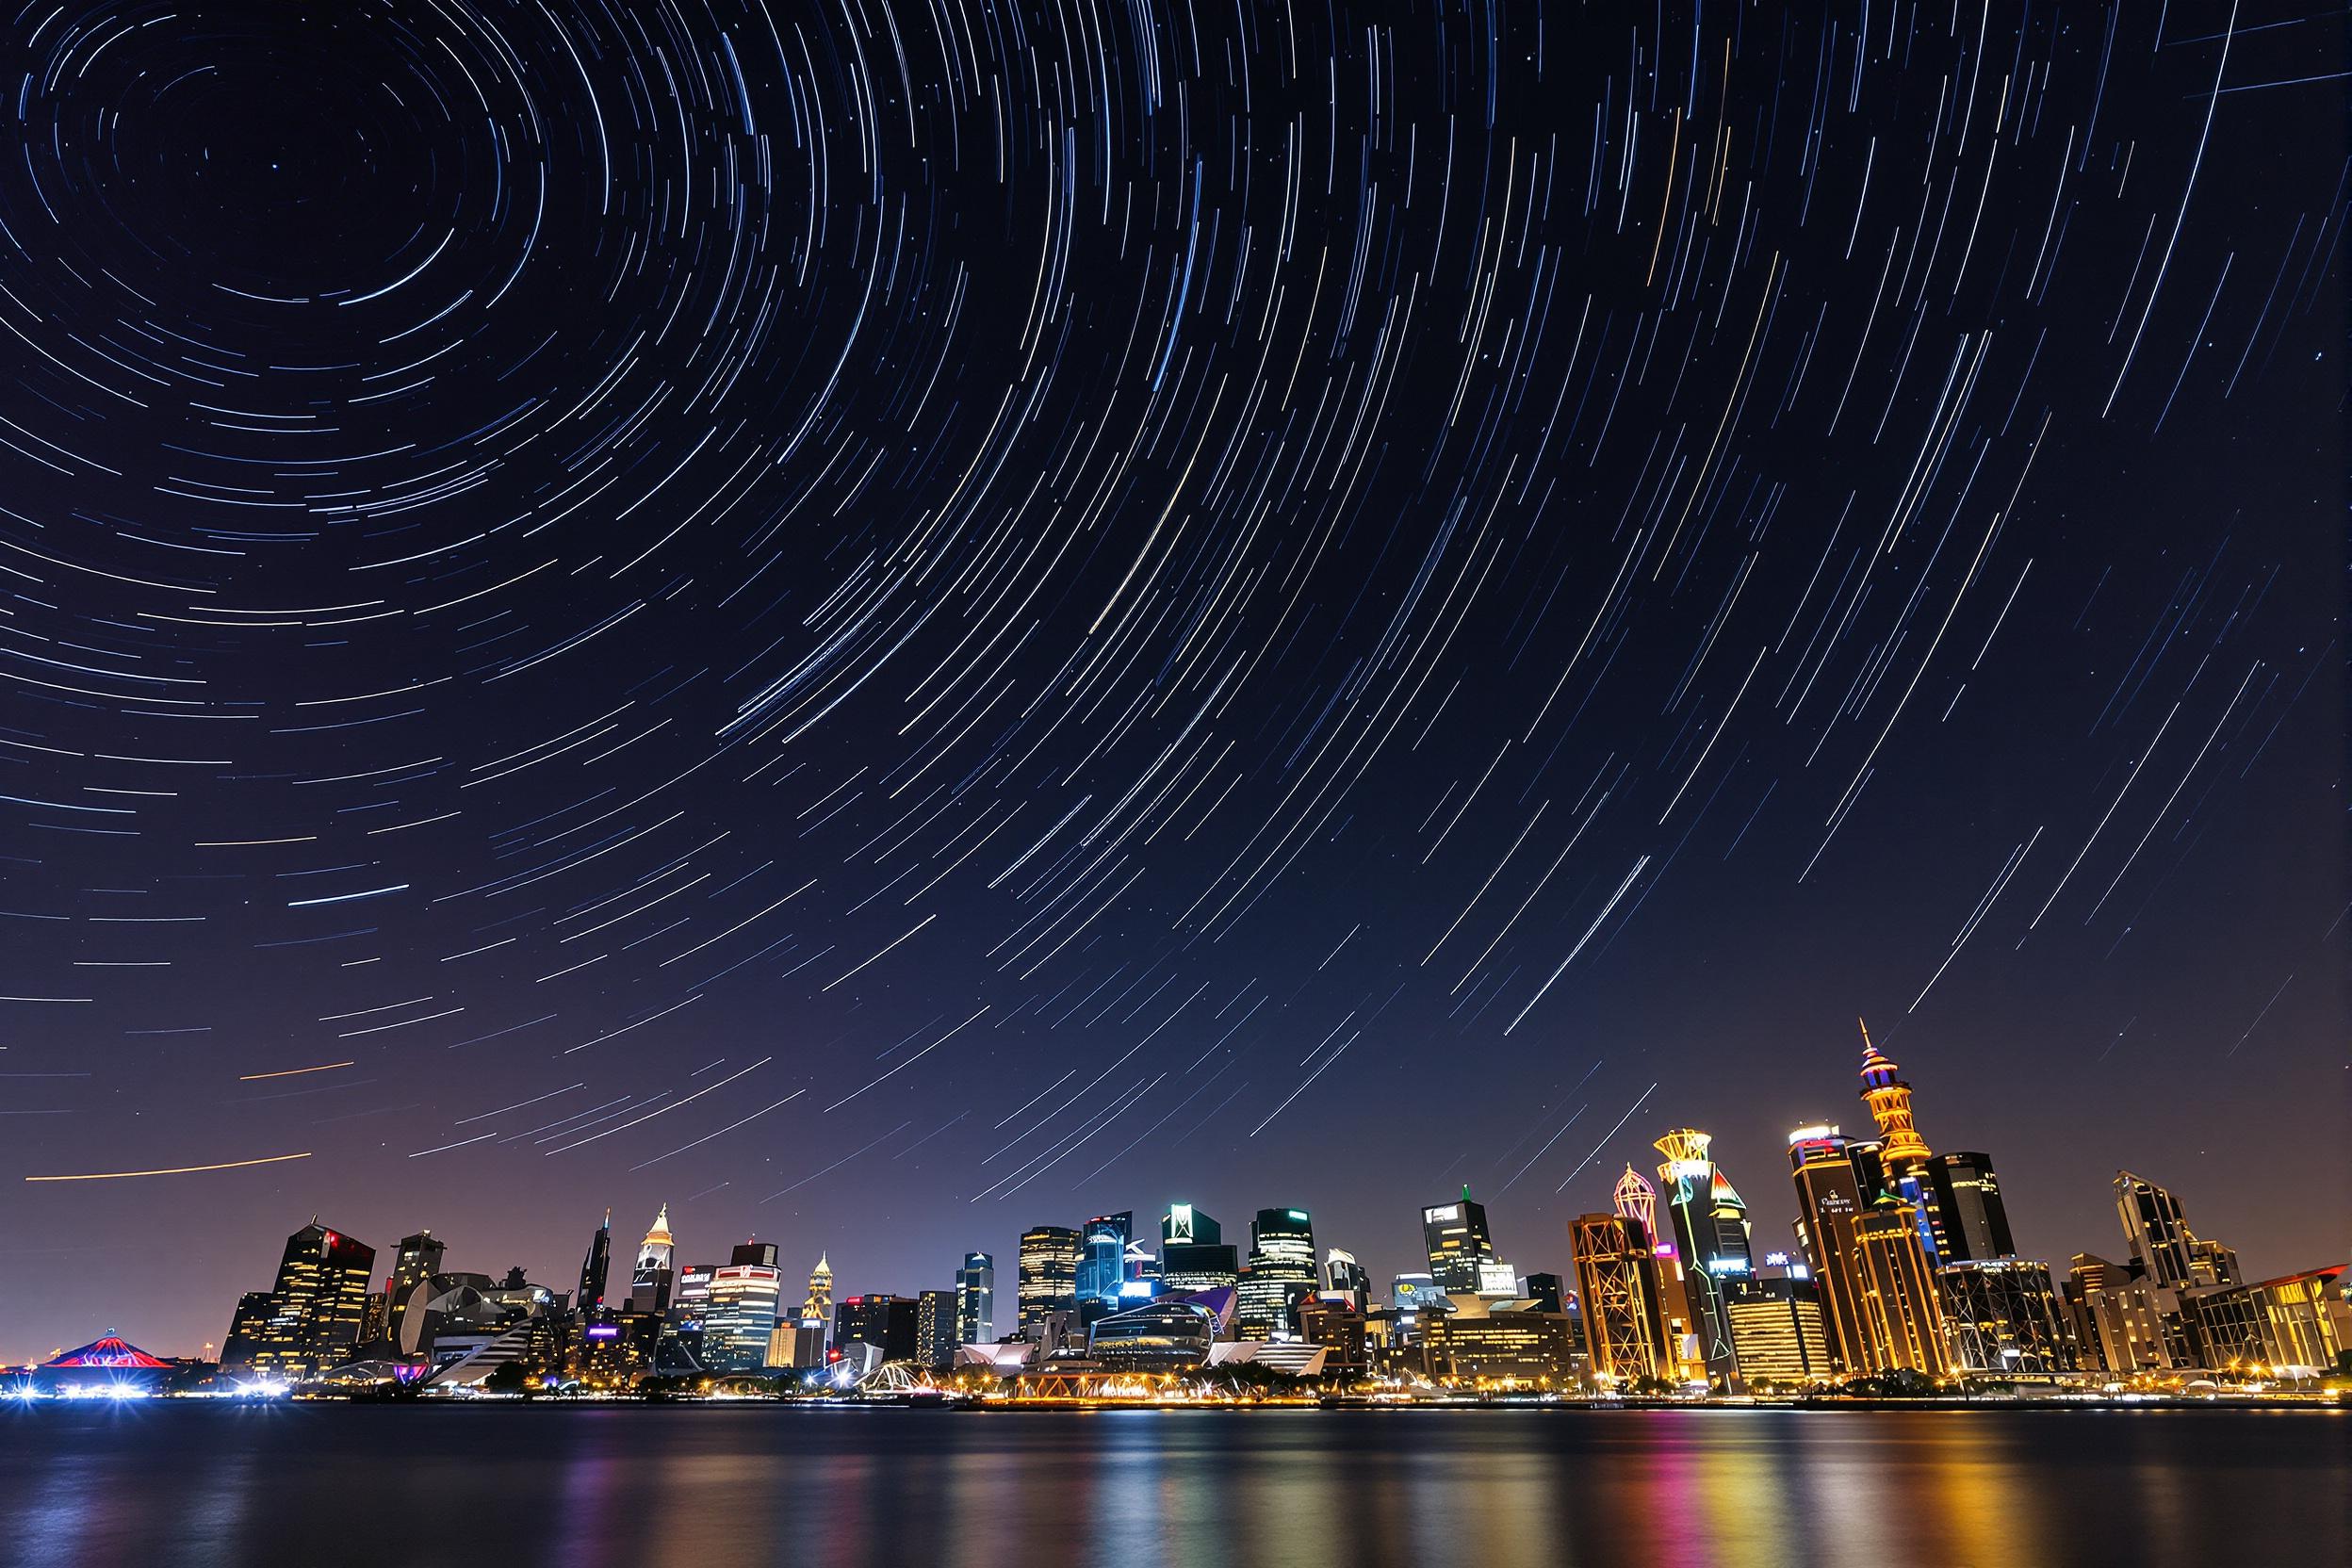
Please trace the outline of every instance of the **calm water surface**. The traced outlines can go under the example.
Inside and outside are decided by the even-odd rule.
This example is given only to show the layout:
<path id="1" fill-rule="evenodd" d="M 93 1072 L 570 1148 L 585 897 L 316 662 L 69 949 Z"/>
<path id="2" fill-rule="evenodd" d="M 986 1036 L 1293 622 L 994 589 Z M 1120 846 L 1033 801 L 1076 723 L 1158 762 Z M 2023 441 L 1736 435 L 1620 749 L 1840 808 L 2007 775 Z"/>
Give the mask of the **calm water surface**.
<path id="1" fill-rule="evenodd" d="M 944 1568 L 1266 1564 L 1724 1568 L 2117 1563 L 2146 1568 L 2352 1564 L 2352 1417 L 2309 1413 L 1803 1413 L 1788 1411 L 990 1413 L 888 1410 L 220 1407 L 177 1403 L 118 1410 L 39 1409 L 0 1415 L 0 1561 L 20 1568 L 195 1564 L 262 1568 L 472 1560 L 500 1568 L 723 1568 L 731 1564 L 938 1564 Z"/>

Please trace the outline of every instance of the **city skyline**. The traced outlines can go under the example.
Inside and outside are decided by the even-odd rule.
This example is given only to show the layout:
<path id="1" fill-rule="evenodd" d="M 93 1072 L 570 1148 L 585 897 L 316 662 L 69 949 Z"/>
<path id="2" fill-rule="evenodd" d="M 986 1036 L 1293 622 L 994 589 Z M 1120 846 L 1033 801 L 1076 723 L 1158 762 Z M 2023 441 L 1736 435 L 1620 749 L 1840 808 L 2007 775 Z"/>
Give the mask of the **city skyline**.
<path id="1" fill-rule="evenodd" d="M 2266 1157 L 2287 1150 L 2344 1194 L 2344 195 L 2335 59 L 2344 19 L 2285 7 L 2050 8 L 1662 7 L 1632 18 L 1450 1 L 1360 18 L 1311 8 L 916 8 L 813 11 L 788 28 L 765 6 L 372 8 L 322 23 L 300 7 L 126 2 L 43 12 L 8 40 L 23 155 L 0 170 L 0 1351 L 208 1341 L 310 1214 L 390 1255 L 425 1226 L 485 1270 L 564 1282 L 610 1204 L 616 1294 L 658 1210 L 699 1265 L 753 1234 L 862 1290 L 940 1290 L 969 1250 L 995 1257 L 1005 1320 L 1021 1232 L 1189 1200 L 1246 1252 L 1268 1205 L 1299 1205 L 1378 1280 L 1413 1249 L 1418 1212 L 1470 1185 L 1511 1263 L 1567 1277 L 1569 1226 L 1680 1128 L 1780 1241 L 1788 1129 L 1856 1123 L 1854 1016 L 1913 1085 L 1931 1150 L 1993 1154 L 2020 1250 L 2053 1263 L 2111 1234 L 2115 1170 L 2192 1196 L 2259 1276 L 2340 1254 Z M 1981 1172 L 1890 1152 L 1919 1224 L 1928 1192 L 1981 1193 Z M 1658 1202 L 1668 1226 L 1718 1223 L 1713 1188 Z"/>
<path id="2" fill-rule="evenodd" d="M 2002 1187 L 1992 1184 L 1984 1153 L 1956 1154 L 1968 1178 L 1992 1189 L 1984 1195 L 1968 1187 L 1965 1214 L 1953 1200 L 1949 1179 L 1924 1190 L 1923 1202 L 1938 1212 L 1932 1233 L 1925 1213 L 1898 1229 L 1916 1230 L 1927 1250 L 1927 1263 L 2034 1259 L 2054 1278 L 2064 1277 L 2063 1257 L 2088 1255 L 2097 1264 L 2101 1247 L 2145 1263 L 2148 1282 L 2158 1285 L 2212 1284 L 2217 1277 L 2191 1260 L 2195 1248 L 2216 1250 L 2228 1259 L 2217 1279 L 2224 1283 L 2261 1280 L 2279 1271 L 2241 1266 L 2236 1250 L 2189 1234 L 2175 1187 L 2150 1186 L 2147 1176 L 2118 1168 L 2105 1202 L 2108 1217 L 2123 1219 L 2120 1250 L 2114 1235 L 2073 1238 L 2076 1246 L 2037 1252 L 2009 1245 L 2015 1209 Z M 1764 1195 L 1751 1207 L 1725 1184 L 1715 1186 L 1718 1203 L 1726 1193 L 1739 1219 L 1723 1237 L 1739 1259 L 1738 1275 L 1764 1277 L 1763 1264 L 1819 1255 L 1824 1241 L 1819 1227 L 1806 1223 L 1810 1149 L 1827 1144 L 1867 1146 L 1871 1152 L 1866 1190 L 1883 1168 L 1887 1186 L 1919 1196 L 1922 1188 L 1899 1183 L 1893 1162 L 1881 1167 L 1882 1151 L 1917 1150 L 1919 1160 L 1941 1163 L 1948 1155 L 1930 1152 L 1912 1104 L 1913 1086 L 1879 1051 L 1866 1030 L 1859 1076 L 1865 1103 L 1861 1117 L 1795 1128 L 1786 1136 L 1781 1168 L 1764 1168 L 1741 1176 Z M 750 1339 L 764 1347 L 770 1327 L 808 1316 L 793 1305 L 797 1264 L 776 1241 L 754 1236 L 725 1241 L 675 1234 L 668 1202 L 662 1201 L 641 1243 L 630 1243 L 626 1217 L 617 1242 L 608 1209 L 578 1270 L 580 1290 L 569 1293 L 572 1312 L 609 1300 L 613 1311 L 668 1308 L 673 1279 L 700 1298 L 713 1286 L 710 1269 L 741 1276 L 745 1265 L 767 1265 L 766 1313 Z M 1503 1294 L 1513 1294 L 1526 1282 L 1567 1277 L 1569 1295 L 1581 1297 L 1578 1224 L 1595 1217 L 1590 1205 L 1568 1220 L 1559 1236 L 1525 1238 L 1533 1244 L 1508 1250 L 1494 1239 L 1490 1208 L 1465 1184 L 1458 1196 L 1418 1210 L 1423 1238 L 1419 1250 L 1407 1249 L 1400 1266 L 1387 1267 L 1376 1248 L 1362 1249 L 1376 1264 L 1364 1271 L 1354 1248 L 1331 1240 L 1328 1224 L 1320 1240 L 1306 1230 L 1314 1248 L 1313 1289 L 1330 1288 L 1321 1261 L 1326 1255 L 1341 1258 L 1363 1274 L 1372 1305 L 1387 1302 L 1387 1281 L 1413 1277 L 1428 1279 L 1442 1258 L 1469 1258 L 1458 1279 L 1440 1270 L 1433 1289 L 1492 1295 L 1478 1274 L 1476 1262 L 1511 1260 Z M 1608 1184 L 1616 1217 L 1631 1215 L 1665 1257 L 1680 1254 L 1687 1271 L 1649 1286 L 1652 1296 L 1671 1295 L 1672 1306 L 1661 1301 L 1662 1322 L 1684 1319 L 1681 1278 L 1695 1283 L 1709 1277 L 1702 1263 L 1717 1244 L 1694 1233 L 1672 1201 L 1674 1174 L 1695 1155 L 1700 1166 L 1721 1171 L 1711 1135 L 1687 1128 L 1671 1130 L 1653 1141 L 1666 1163 L 1658 1167 L 1656 1181 L 1632 1163 Z M 439 1271 L 451 1243 L 449 1234 L 432 1226 L 401 1238 L 396 1248 L 374 1249 L 314 1217 L 286 1244 L 288 1267 L 310 1236 L 310 1255 L 332 1261 L 346 1252 L 368 1255 L 352 1271 L 349 1295 L 330 1310 L 347 1346 L 359 1338 L 363 1289 L 388 1289 L 386 1331 L 397 1344 L 403 1295 L 410 1286 Z M 909 1310 L 920 1300 L 926 1318 L 923 1343 L 962 1325 L 966 1312 L 956 1301 L 967 1284 L 966 1268 L 980 1269 L 969 1281 L 984 1301 L 994 1291 L 993 1258 L 986 1248 L 961 1254 L 945 1283 L 898 1280 L 855 1283 L 841 1298 L 902 1301 Z M 1064 1228 L 1064 1233 L 1080 1239 L 1076 1269 L 1064 1283 L 1079 1298 L 1105 1286 L 1088 1284 L 1082 1241 L 1106 1223 L 1137 1241 L 1132 1251 L 1148 1252 L 1172 1225 L 1184 1227 L 1173 1239 L 1188 1239 L 1196 1222 L 1208 1233 L 1210 1204 L 1168 1199 L 1169 1208 L 1155 1219 L 1141 1210 L 1124 1211 Z M 1747 1358 L 1732 1349 L 1734 1312 L 1694 1290 L 1684 1328 L 1700 1362 L 1713 1366 L 1712 1343 L 1726 1366 Z M 1820 1308 L 1831 1357 L 1839 1355 L 1839 1316 L 1855 1309 L 1841 1301 L 1840 1287 L 1816 1264 L 1814 1276 L 1824 1298 Z M 1013 1283 L 1027 1281 L 1027 1269 L 1005 1269 L 1007 1308 L 993 1318 L 994 1337 L 1034 1336 L 1034 1324 L 1021 1313 Z M 514 1285 L 525 1275 L 542 1282 L 569 1282 L 563 1269 L 515 1264 L 508 1282 Z M 816 1300 L 818 1280 L 833 1281 L 833 1247 L 818 1248 L 809 1296 Z M 59 1348 L 15 1355 L 0 1345 L 0 1364 L 39 1361 Z M 1288 1219 L 1303 1229 L 1313 1225 L 1312 1207 L 1287 1209 Z M 1794 1167 L 1795 1201 L 1782 1200 L 1785 1167 Z M 1250 1262 L 1256 1252 L 1246 1224 L 1236 1258 Z M 241 1298 L 236 1320 L 243 1326 L 257 1298 L 250 1292 Z M 824 1338 L 832 1335 L 831 1298 L 818 1316 Z M 486 1259 L 467 1254 L 462 1261 L 477 1273 L 490 1273 Z M 942 1328 L 928 1329 L 934 1297 L 941 1299 Z M 105 1331 L 145 1343 L 154 1341 L 110 1323 Z M 1010 1262 L 1026 1262 L 1025 1250 L 1018 1246 L 1001 1253 Z M 590 1285 L 612 1281 L 596 1303 L 590 1301 Z M 167 1354 L 195 1355 L 194 1348 L 166 1344 Z M 2307 1249 L 2303 1264 L 2327 1256 L 2324 1249 Z M 204 1347 L 218 1353 L 225 1344 L 207 1335 Z M 1133 1260 L 1123 1257 L 1118 1279 L 1128 1278 Z M 2156 1193 L 2125 1203 L 2126 1184 L 2132 1193 Z M 1774 1208 L 1786 1209 L 1790 1217 L 1775 1226 Z M 636 1287 L 627 1283 L 632 1256 Z M 701 1277 L 686 1284 L 691 1264 Z M 304 1332 L 295 1335 L 306 1350 L 311 1343 Z M 1261 1217 L 1282 1215 L 1282 1210 L 1261 1210 Z M 2030 1217 L 2034 1206 L 2030 1197 L 2023 1209 Z M 1591 1192 L 1604 1190 L 1593 1177 Z M 317 1262 L 298 1266 L 315 1271 Z"/>

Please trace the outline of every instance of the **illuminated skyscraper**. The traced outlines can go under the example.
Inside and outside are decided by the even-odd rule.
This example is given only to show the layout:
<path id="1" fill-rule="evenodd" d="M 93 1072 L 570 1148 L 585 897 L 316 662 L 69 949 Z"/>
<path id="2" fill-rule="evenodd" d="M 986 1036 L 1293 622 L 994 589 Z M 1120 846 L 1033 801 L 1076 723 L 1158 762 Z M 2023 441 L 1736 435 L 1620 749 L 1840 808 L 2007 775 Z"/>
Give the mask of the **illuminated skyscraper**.
<path id="1" fill-rule="evenodd" d="M 1788 1147 L 1799 1207 L 1795 1232 L 1820 1290 L 1824 1336 L 1834 1369 L 1857 1374 L 1870 1369 L 1870 1343 L 1861 1300 L 1861 1285 L 1854 1252 L 1855 1225 L 1863 1211 L 1862 1184 L 1850 1143 L 1834 1125 L 1816 1125 L 1791 1132 Z"/>
<path id="2" fill-rule="evenodd" d="M 804 1366 L 822 1364 L 828 1342 L 833 1307 L 833 1277 L 829 1266 L 829 1255 L 821 1252 L 820 1260 L 811 1272 L 796 1326 L 794 1345 L 794 1364 Z"/>
<path id="3" fill-rule="evenodd" d="M 2234 1251 L 2221 1244 L 2200 1240 L 2193 1233 L 2176 1198 L 2165 1189 L 2129 1171 L 2118 1171 L 2115 1179 L 2117 1211 L 2132 1252 L 2155 1285 L 2181 1288 L 2235 1284 L 2241 1278 Z"/>
<path id="4" fill-rule="evenodd" d="M 967 1252 L 956 1277 L 956 1338 L 958 1344 L 990 1343 L 995 1337 L 993 1318 L 993 1259 L 986 1252 Z"/>
<path id="5" fill-rule="evenodd" d="M 1926 1162 L 1941 1221 L 1942 1261 L 1985 1261 L 2015 1256 L 2016 1250 L 2000 1185 L 1988 1155 L 1979 1152 L 1950 1152 L 1934 1155 Z"/>
<path id="6" fill-rule="evenodd" d="M 1421 1210 L 1429 1268 L 1444 1293 L 1478 1294 L 1481 1288 L 1479 1266 L 1495 1259 L 1484 1208 L 1471 1200 L 1468 1184 L 1463 1185 L 1460 1200 Z"/>
<path id="7" fill-rule="evenodd" d="M 675 1279 L 674 1240 L 667 1224 L 666 1203 L 662 1205 L 640 1248 L 633 1269 L 629 1309 L 638 1312 L 666 1313 L 670 1306 Z"/>
<path id="8" fill-rule="evenodd" d="M 1048 1314 L 1076 1307 L 1077 1272 L 1082 1250 L 1080 1233 L 1065 1227 L 1038 1226 L 1022 1233 L 1017 1255 L 1019 1322 L 1022 1336 L 1034 1339 L 1041 1334 Z"/>
<path id="9" fill-rule="evenodd" d="M 1929 1167 L 1932 1152 L 1917 1128 L 1911 1105 L 1912 1086 L 1897 1077 L 1899 1067 L 1876 1050 L 1864 1024 L 1862 1033 L 1865 1048 L 1860 1074 L 1863 1086 L 1859 1093 L 1869 1108 L 1879 1132 L 1877 1153 L 1885 1187 L 1912 1207 L 1932 1266 L 1943 1252 L 1942 1227 L 1936 1191 Z"/>
<path id="10" fill-rule="evenodd" d="M 851 1341 L 860 1341 L 877 1348 L 886 1361 L 915 1361 L 922 1354 L 918 1337 L 918 1301 L 912 1298 L 880 1295 L 842 1298 L 836 1310 L 833 1351 L 839 1355 Z"/>
<path id="11" fill-rule="evenodd" d="M 1867 1352 L 1867 1372 L 1908 1369 L 1940 1379 L 1951 1370 L 1946 1332 L 1931 1264 L 1915 1207 L 1891 1193 L 1884 1193 L 1855 1223 L 1853 1251 Z"/>
<path id="12" fill-rule="evenodd" d="M 1217 1220 L 1188 1204 L 1173 1204 L 1162 1221 L 1162 1290 L 1168 1294 L 1179 1295 L 1235 1286 L 1240 1273 L 1236 1248 L 1221 1242 L 1221 1228 Z"/>
<path id="13" fill-rule="evenodd" d="M 711 1270 L 702 1313 L 702 1364 L 712 1371 L 759 1371 L 766 1367 L 782 1301 L 782 1273 L 775 1264 L 776 1249 L 771 1243 L 735 1247 L 729 1265 Z"/>
<path id="14" fill-rule="evenodd" d="M 1810 1277 L 1778 1276 L 1730 1281 L 1725 1285 L 1725 1305 L 1738 1348 L 1742 1377 L 1751 1381 L 1766 1379 L 1795 1385 L 1827 1381 L 1832 1373 L 1818 1286 Z"/>
<path id="15" fill-rule="evenodd" d="M 945 1370 L 953 1365 L 958 1341 L 956 1333 L 957 1292 L 950 1290 L 927 1290 L 918 1293 L 916 1333 L 917 1358 L 934 1370 Z"/>
<path id="16" fill-rule="evenodd" d="M 1729 1392 L 1738 1389 L 1739 1364 L 1732 1329 L 1723 1299 L 1725 1282 L 1751 1274 L 1752 1261 L 1743 1202 L 1714 1165 L 1708 1153 L 1710 1135 L 1688 1128 L 1672 1130 L 1655 1144 L 1666 1159 L 1659 1168 L 1661 1186 L 1685 1267 L 1685 1285 L 1691 1304 L 1691 1324 L 1708 1379 Z"/>
<path id="17" fill-rule="evenodd" d="M 400 1322 L 416 1286 L 440 1271 L 446 1247 L 427 1230 L 402 1238 L 398 1245 L 392 1272 L 388 1278 L 384 1298 L 383 1338 L 387 1341 L 398 1341 Z"/>
<path id="18" fill-rule="evenodd" d="M 574 1311 L 582 1315 L 605 1309 L 611 1255 L 611 1212 L 608 1206 L 603 1222 L 593 1238 L 581 1267 L 579 1289 L 574 1304 Z"/>
<path id="19" fill-rule="evenodd" d="M 235 1310 L 231 1327 L 222 1343 L 219 1364 L 223 1371 L 252 1370 L 256 1354 L 267 1337 L 276 1298 L 269 1291 L 243 1293 Z"/>
<path id="20" fill-rule="evenodd" d="M 1297 1304 L 1314 1291 L 1316 1280 L 1315 1241 L 1310 1215 L 1303 1209 L 1266 1209 L 1257 1212 L 1248 1266 L 1237 1282 L 1238 1301 L 1236 1317 L 1240 1338 L 1262 1341 L 1286 1335 L 1293 1330 Z"/>
<path id="21" fill-rule="evenodd" d="M 1073 1290 L 1082 1311 L 1117 1310 L 1126 1275 L 1126 1249 L 1132 1233 L 1132 1213 L 1091 1217 L 1080 1230 L 1081 1240 Z"/>
<path id="22" fill-rule="evenodd" d="M 348 1360 L 357 1341 L 366 1308 L 375 1253 L 372 1249 L 349 1236 L 323 1228 L 315 1220 L 287 1238 L 273 1290 L 269 1293 L 267 1321 L 247 1325 L 242 1305 L 233 1339 L 243 1341 L 237 1364 L 231 1364 L 224 1347 L 223 1365 L 237 1364 L 254 1373 L 291 1381 L 317 1376 Z"/>
<path id="23" fill-rule="evenodd" d="M 1619 1214 L 1586 1214 L 1570 1221 L 1571 1245 L 1591 1370 L 1604 1384 L 1625 1388 L 1643 1379 L 1672 1380 L 1677 1371 L 1662 1300 L 1662 1282 L 1649 1233 L 1636 1217 Z"/>

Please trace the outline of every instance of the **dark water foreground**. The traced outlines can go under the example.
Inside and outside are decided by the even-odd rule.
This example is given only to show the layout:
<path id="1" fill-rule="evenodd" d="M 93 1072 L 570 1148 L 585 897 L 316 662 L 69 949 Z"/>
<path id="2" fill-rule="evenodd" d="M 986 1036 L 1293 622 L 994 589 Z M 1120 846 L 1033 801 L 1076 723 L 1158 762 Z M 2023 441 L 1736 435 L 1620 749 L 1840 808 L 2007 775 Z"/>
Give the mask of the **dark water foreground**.
<path id="1" fill-rule="evenodd" d="M 328 1405 L 233 1408 L 176 1402 L 110 1410 L 44 1408 L 0 1414 L 0 1561 L 20 1568 L 201 1563 L 262 1568 L 464 1562 L 493 1568 L 715 1568 L 746 1563 L 1139 1568 L 1234 1564 L 1515 1568 L 1541 1563 L 1718 1568 L 2117 1563 L 2148 1568 L 2352 1564 L 2352 1417 L 2315 1412 L 1129 1412 L 1043 1413 L 685 1408 L 394 1408 Z"/>

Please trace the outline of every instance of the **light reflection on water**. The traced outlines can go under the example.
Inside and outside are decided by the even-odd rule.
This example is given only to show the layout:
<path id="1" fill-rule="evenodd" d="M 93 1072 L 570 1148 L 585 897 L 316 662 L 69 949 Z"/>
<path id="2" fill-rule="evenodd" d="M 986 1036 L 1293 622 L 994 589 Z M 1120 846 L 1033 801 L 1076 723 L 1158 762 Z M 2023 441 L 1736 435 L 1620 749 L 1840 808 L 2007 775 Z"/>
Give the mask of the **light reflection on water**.
<path id="1" fill-rule="evenodd" d="M 1572 1564 L 1576 1568 L 1796 1568 L 2128 1563 L 2134 1568 L 2352 1561 L 2352 1417 L 2312 1413 L 1803 1413 L 1799 1411 L 978 1413 L 892 1410 L 215 1407 L 177 1404 L 116 1410 L 27 1409 L 0 1418 L 0 1561 L 38 1568 L 165 1564 L 352 1568 L 463 1553 L 514 1568 L 721 1568 L 733 1563 L 1156 1568 Z"/>

